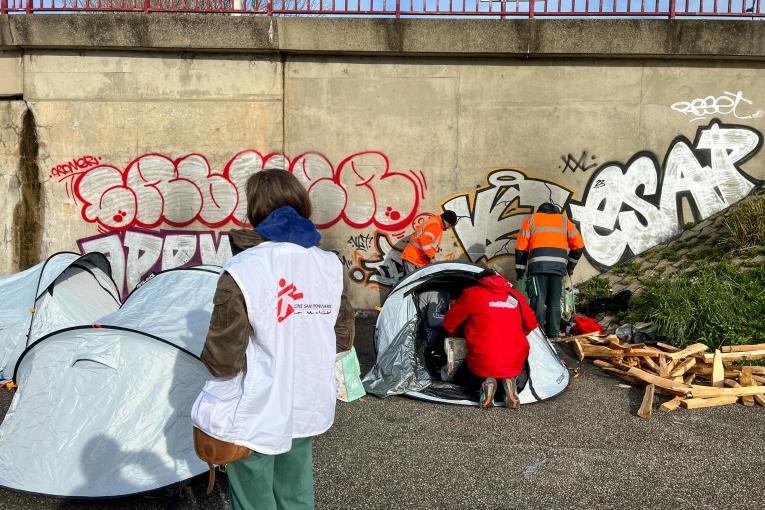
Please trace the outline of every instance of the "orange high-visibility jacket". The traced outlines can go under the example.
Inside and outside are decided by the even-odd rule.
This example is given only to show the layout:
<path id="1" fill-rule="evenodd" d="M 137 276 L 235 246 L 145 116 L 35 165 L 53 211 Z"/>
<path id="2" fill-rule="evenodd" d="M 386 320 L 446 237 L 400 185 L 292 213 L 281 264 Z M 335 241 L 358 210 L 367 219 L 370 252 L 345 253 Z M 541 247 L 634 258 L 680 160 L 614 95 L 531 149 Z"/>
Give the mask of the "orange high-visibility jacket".
<path id="1" fill-rule="evenodd" d="M 410 238 L 408 243 L 403 252 L 401 258 L 418 267 L 425 267 L 436 256 L 443 232 L 443 226 L 441 217 L 437 215 L 431 217 L 417 228 Z"/>
<path id="2" fill-rule="evenodd" d="M 551 205 L 543 204 L 537 212 L 526 218 L 517 237 L 515 250 L 516 266 L 516 272 L 522 273 L 528 269 L 528 274 L 556 274 L 562 276 L 566 274 L 567 267 L 573 270 L 583 252 L 584 244 L 582 237 L 571 221 L 566 218 Z"/>

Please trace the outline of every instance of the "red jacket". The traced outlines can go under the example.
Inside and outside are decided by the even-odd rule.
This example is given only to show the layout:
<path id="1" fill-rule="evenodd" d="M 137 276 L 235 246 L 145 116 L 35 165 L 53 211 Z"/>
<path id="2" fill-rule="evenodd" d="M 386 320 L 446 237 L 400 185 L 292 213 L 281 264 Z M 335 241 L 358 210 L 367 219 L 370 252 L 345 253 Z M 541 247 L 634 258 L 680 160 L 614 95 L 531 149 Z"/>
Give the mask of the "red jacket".
<path id="1" fill-rule="evenodd" d="M 512 287 L 505 277 L 498 275 L 483 277 L 476 285 L 465 290 L 446 314 L 443 325 L 449 335 L 454 335 L 463 323 L 467 347 L 467 366 L 475 375 L 482 377 L 508 378 L 518 376 L 521 372 L 529 351 L 529 345 L 526 335 L 538 326 L 535 315 L 523 295 Z"/>

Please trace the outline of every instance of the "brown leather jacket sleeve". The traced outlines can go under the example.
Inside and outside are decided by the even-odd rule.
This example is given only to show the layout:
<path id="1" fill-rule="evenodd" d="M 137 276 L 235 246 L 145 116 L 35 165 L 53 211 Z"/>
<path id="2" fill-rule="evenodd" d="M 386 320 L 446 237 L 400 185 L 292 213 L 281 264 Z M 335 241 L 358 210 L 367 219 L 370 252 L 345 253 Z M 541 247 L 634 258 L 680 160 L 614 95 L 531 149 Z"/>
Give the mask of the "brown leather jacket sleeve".
<path id="1" fill-rule="evenodd" d="M 354 311 L 351 303 L 345 292 L 341 296 L 340 310 L 336 322 L 334 330 L 336 335 L 336 352 L 342 352 L 350 350 L 352 348 L 355 336 L 355 320 Z"/>
<path id="2" fill-rule="evenodd" d="M 224 272 L 219 279 L 213 300 L 214 307 L 206 340 L 201 357 L 202 361 L 214 377 L 228 378 L 236 376 L 245 366 L 245 353 L 249 340 L 251 329 L 243 294 L 234 280 L 228 273 Z"/>

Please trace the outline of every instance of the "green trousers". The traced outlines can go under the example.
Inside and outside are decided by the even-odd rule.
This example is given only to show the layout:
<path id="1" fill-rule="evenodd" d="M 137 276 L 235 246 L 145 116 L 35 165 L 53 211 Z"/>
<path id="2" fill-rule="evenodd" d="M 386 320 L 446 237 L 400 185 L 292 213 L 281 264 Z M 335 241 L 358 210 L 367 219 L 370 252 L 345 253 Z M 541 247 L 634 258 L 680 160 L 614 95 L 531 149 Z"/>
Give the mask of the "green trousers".
<path id="1" fill-rule="evenodd" d="M 530 303 L 535 312 L 539 325 L 548 337 L 556 337 L 560 335 L 561 312 L 561 297 L 563 280 L 563 276 L 552 274 L 536 274 L 530 276 L 530 282 L 528 288 Z"/>
<path id="2" fill-rule="evenodd" d="M 314 510 L 312 450 L 312 437 L 293 439 L 291 451 L 277 455 L 267 455 L 257 453 L 245 459 L 227 465 L 226 470 L 229 482 L 229 494 L 232 510 Z"/>

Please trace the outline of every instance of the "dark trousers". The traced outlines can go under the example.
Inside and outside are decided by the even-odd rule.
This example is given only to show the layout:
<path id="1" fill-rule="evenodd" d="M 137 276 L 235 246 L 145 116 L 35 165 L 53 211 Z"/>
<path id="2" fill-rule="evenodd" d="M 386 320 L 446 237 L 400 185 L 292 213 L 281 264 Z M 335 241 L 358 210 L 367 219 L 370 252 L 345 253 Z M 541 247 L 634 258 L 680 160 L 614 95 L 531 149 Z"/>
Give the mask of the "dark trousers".
<path id="1" fill-rule="evenodd" d="M 406 260 L 402 260 L 404 272 L 404 274 L 403 278 L 404 278 L 410 275 L 419 269 L 419 267 Z"/>
<path id="2" fill-rule="evenodd" d="M 530 280 L 528 288 L 530 303 L 535 312 L 538 323 L 548 337 L 556 337 L 560 335 L 561 312 L 561 299 L 563 276 L 552 274 L 535 274 L 530 276 Z"/>

